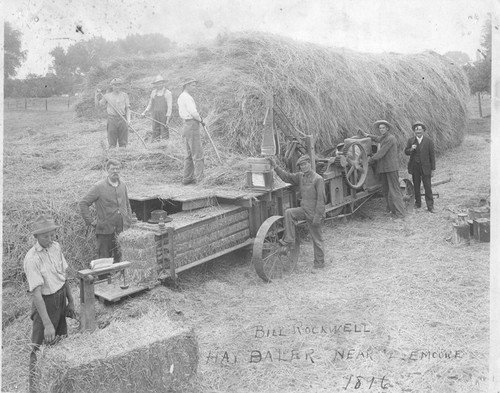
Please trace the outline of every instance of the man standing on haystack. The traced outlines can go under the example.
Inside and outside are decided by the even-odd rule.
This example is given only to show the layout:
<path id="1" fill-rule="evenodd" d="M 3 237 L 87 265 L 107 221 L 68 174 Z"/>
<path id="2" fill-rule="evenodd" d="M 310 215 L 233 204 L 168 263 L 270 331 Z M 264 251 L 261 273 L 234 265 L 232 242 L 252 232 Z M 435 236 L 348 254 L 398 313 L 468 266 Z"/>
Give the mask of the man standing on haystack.
<path id="1" fill-rule="evenodd" d="M 85 197 L 80 201 L 79 205 L 81 214 L 86 224 L 95 227 L 97 242 L 97 252 L 99 258 L 106 258 L 113 257 L 115 263 L 120 262 L 121 258 L 121 254 L 116 239 L 119 234 L 130 227 L 132 218 L 132 212 L 125 183 L 121 180 L 119 175 L 122 165 L 120 161 L 111 159 L 106 162 L 107 177 L 94 184 Z M 94 202 L 97 213 L 97 220 L 92 220 L 89 208 Z"/>
<path id="2" fill-rule="evenodd" d="M 168 125 L 170 121 L 172 109 L 172 94 L 166 87 L 166 82 L 161 75 L 158 75 L 152 83 L 155 87 L 150 96 L 150 99 L 146 108 L 141 115 L 144 117 L 148 111 L 151 111 L 153 121 L 152 122 L 152 129 L 153 133 L 152 138 L 154 140 L 169 139 L 169 132 Z"/>
<path id="3" fill-rule="evenodd" d="M 37 392 L 35 372 L 37 359 L 36 353 L 44 342 L 50 344 L 58 337 L 67 336 L 67 329 L 66 316 L 75 317 L 75 307 L 69 284 L 66 278 L 66 272 L 68 265 L 62 252 L 61 247 L 56 240 L 56 229 L 59 228 L 51 217 L 42 215 L 35 220 L 32 233 L 36 240 L 35 245 L 29 250 L 24 259 L 24 270 L 32 299 L 32 305 L 31 318 L 33 322 L 32 341 L 32 350 L 30 354 L 29 371 L 29 392 Z"/>
<path id="4" fill-rule="evenodd" d="M 299 173 L 290 173 L 278 167 L 274 158 L 270 156 L 269 161 L 277 174 L 282 180 L 288 183 L 299 186 L 301 198 L 300 207 L 285 209 L 285 229 L 283 238 L 281 241 L 285 253 L 295 242 L 295 222 L 302 220 L 306 220 L 313 243 L 314 257 L 313 268 L 323 268 L 325 264 L 323 240 L 322 236 L 321 225 L 322 220 L 325 214 L 325 189 L 323 177 L 312 170 L 310 155 L 303 155 L 296 161 L 300 171 Z"/>
<path id="5" fill-rule="evenodd" d="M 118 78 L 114 78 L 110 83 L 111 87 L 111 91 L 103 95 L 99 89 L 96 92 L 95 99 L 97 103 L 99 94 L 103 97 L 98 101 L 101 106 L 106 105 L 107 115 L 107 133 L 109 148 L 115 148 L 118 143 L 118 147 L 126 147 L 128 142 L 128 129 L 130 122 L 130 104 L 128 94 L 122 91 L 123 85 L 122 81 Z"/>
<path id="6" fill-rule="evenodd" d="M 415 208 L 421 208 L 421 182 L 423 182 L 425 193 L 425 199 L 428 211 L 434 214 L 434 202 L 431 185 L 431 178 L 435 170 L 435 154 L 433 141 L 424 134 L 426 127 L 423 123 L 417 121 L 412 126 L 415 136 L 408 139 L 407 145 L 404 151 L 410 158 L 408 165 L 408 171 L 412 176 L 414 186 L 415 198 Z"/>
<path id="7" fill-rule="evenodd" d="M 374 123 L 374 128 L 380 132 L 381 136 L 363 133 L 365 137 L 369 137 L 381 144 L 377 152 L 369 158 L 369 164 L 376 164 L 376 172 L 380 175 L 382 186 L 382 191 L 386 200 L 387 212 L 390 212 L 393 218 L 404 218 L 406 214 L 402 195 L 399 182 L 399 166 L 397 142 L 396 137 L 389 132 L 393 127 L 390 123 L 384 120 L 379 120 Z"/>
<path id="8" fill-rule="evenodd" d="M 178 103 L 179 115 L 183 120 L 183 137 L 185 138 L 186 154 L 184 164 L 183 185 L 193 184 L 200 181 L 203 177 L 204 167 L 204 157 L 201 142 L 200 125 L 205 126 L 203 120 L 197 110 L 195 102 L 192 96 L 197 87 L 197 80 L 190 78 L 183 83 L 183 91 L 178 98 Z"/>

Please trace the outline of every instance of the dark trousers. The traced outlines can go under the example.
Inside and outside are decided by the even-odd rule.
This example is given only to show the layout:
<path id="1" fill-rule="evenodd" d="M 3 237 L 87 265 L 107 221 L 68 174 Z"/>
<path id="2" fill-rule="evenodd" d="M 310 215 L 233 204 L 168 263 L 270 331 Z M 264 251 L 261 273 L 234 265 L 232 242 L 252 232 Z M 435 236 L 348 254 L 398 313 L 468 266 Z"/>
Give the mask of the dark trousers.
<path id="1" fill-rule="evenodd" d="M 285 232 L 283 240 L 287 243 L 293 244 L 296 241 L 295 236 L 296 236 L 295 225 L 297 221 L 306 220 L 307 222 L 309 232 L 313 243 L 314 257 L 314 266 L 324 266 L 324 248 L 321 228 L 321 224 L 317 225 L 314 225 L 311 220 L 307 220 L 305 214 L 303 208 L 298 207 L 296 208 L 290 208 L 285 211 Z"/>
<path id="2" fill-rule="evenodd" d="M 118 116 L 108 116 L 107 125 L 107 129 L 108 143 L 110 148 L 115 148 L 118 142 L 118 147 L 126 147 L 128 142 L 128 126 L 125 120 Z"/>
<path id="3" fill-rule="evenodd" d="M 53 294 L 49 295 L 42 295 L 49 317 L 55 329 L 55 336 L 67 336 L 66 309 L 66 288 L 64 284 L 63 287 Z M 33 307 L 32 313 L 31 317 L 33 321 L 32 342 L 32 350 L 30 354 L 29 371 L 29 392 L 37 392 L 36 367 L 37 358 L 36 353 L 44 340 L 44 326 L 38 311 Z"/>
<path id="4" fill-rule="evenodd" d="M 96 234 L 97 242 L 97 250 L 99 258 L 108 258 L 113 257 L 115 263 L 121 262 L 121 253 L 116 237 L 119 233 L 113 233 L 111 234 Z"/>
<path id="5" fill-rule="evenodd" d="M 382 185 L 382 192 L 386 200 L 388 210 L 394 214 L 403 217 L 406 215 L 405 205 L 404 204 L 399 182 L 399 175 L 397 170 L 392 172 L 380 173 L 380 177 Z"/>
<path id="6" fill-rule="evenodd" d="M 415 198 L 415 205 L 419 207 L 421 206 L 421 181 L 424 187 L 425 193 L 425 198 L 426 204 L 428 209 L 434 209 L 434 202 L 431 185 L 431 176 L 423 173 L 421 165 L 417 163 L 413 166 L 412 181 L 413 179 Z"/>
<path id="7" fill-rule="evenodd" d="M 156 112 L 156 111 L 152 113 L 152 118 L 157 121 L 152 121 L 152 136 L 153 140 L 164 139 L 168 139 L 169 137 L 169 131 L 168 127 L 163 125 L 164 124 L 166 123 L 166 116 L 165 112 Z M 157 123 L 160 122 L 161 124 Z"/>

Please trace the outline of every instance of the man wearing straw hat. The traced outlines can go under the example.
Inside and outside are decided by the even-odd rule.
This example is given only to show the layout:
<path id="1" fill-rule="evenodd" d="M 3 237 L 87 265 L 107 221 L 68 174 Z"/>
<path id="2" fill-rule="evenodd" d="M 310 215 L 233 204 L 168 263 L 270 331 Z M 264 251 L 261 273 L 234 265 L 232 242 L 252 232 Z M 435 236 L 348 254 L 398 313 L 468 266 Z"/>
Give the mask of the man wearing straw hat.
<path id="1" fill-rule="evenodd" d="M 113 257 L 115 263 L 120 262 L 121 258 L 121 254 L 116 239 L 117 235 L 130 227 L 132 219 L 132 212 L 125 183 L 121 180 L 119 174 L 122 168 L 121 162 L 117 160 L 111 159 L 106 162 L 107 177 L 94 184 L 85 197 L 79 203 L 80 212 L 86 224 L 95 227 L 97 243 L 97 252 L 99 258 L 106 258 Z M 97 213 L 97 220 L 92 220 L 89 208 L 94 203 Z"/>
<path id="2" fill-rule="evenodd" d="M 295 221 L 306 220 L 313 244 L 314 255 L 313 268 L 323 268 L 325 264 L 323 241 L 321 227 L 321 223 L 325 213 L 325 188 L 323 178 L 312 169 L 310 156 L 306 154 L 301 156 L 297 161 L 300 173 L 290 173 L 278 167 L 273 156 L 268 159 L 277 174 L 284 182 L 299 186 L 301 198 L 300 207 L 285 209 L 285 230 L 283 238 L 281 241 L 285 252 L 295 241 Z"/>
<path id="3" fill-rule="evenodd" d="M 168 139 L 169 137 L 169 132 L 168 125 L 170 121 L 172 109 L 172 94 L 166 87 L 166 82 L 161 75 L 158 75 L 152 83 L 155 88 L 150 95 L 150 99 L 146 108 L 141 115 L 144 117 L 148 111 L 151 111 L 153 121 L 152 122 L 153 140 L 158 140 L 163 138 Z"/>
<path id="4" fill-rule="evenodd" d="M 183 120 L 183 137 L 185 138 L 186 154 L 184 164 L 183 181 L 183 185 L 192 184 L 198 182 L 203 178 L 204 166 L 204 160 L 200 132 L 200 123 L 203 127 L 205 125 L 197 110 L 195 102 L 192 96 L 197 87 L 197 80 L 190 78 L 183 83 L 183 91 L 178 98 L 178 105 L 179 115 Z"/>
<path id="5" fill-rule="evenodd" d="M 396 137 L 389 132 L 393 127 L 390 123 L 385 120 L 379 120 L 374 123 L 374 128 L 380 132 L 380 136 L 364 133 L 365 136 L 371 138 L 380 143 L 380 146 L 377 152 L 369 158 L 369 164 L 376 164 L 376 169 L 380 177 L 382 185 L 382 189 L 387 205 L 387 211 L 395 218 L 404 218 L 406 214 L 403 199 L 400 188 L 398 171 L 399 167 L 397 142 Z"/>
<path id="6" fill-rule="evenodd" d="M 426 205 L 429 212 L 434 213 L 434 202 L 431 185 L 431 178 L 435 169 L 435 154 L 433 141 L 424 134 L 426 127 L 422 122 L 417 121 L 412 126 L 415 136 L 408 139 L 407 145 L 404 151 L 406 155 L 410 156 L 408 167 L 408 171 L 412 176 L 415 194 L 415 208 L 421 208 L 421 194 L 420 187 L 422 181 L 424 188 Z"/>
<path id="7" fill-rule="evenodd" d="M 102 95 L 101 90 L 97 89 L 95 99 L 97 100 L 99 93 L 103 96 L 98 103 L 102 106 L 106 105 L 107 115 L 107 133 L 109 148 L 115 148 L 118 143 L 118 147 L 126 147 L 128 143 L 128 127 L 130 123 L 130 106 L 128 94 L 122 91 L 123 84 L 120 78 L 115 78 L 110 82 L 111 88 L 111 92 Z"/>
<path id="8" fill-rule="evenodd" d="M 33 321 L 32 342 L 32 350 L 30 355 L 29 372 L 29 384 L 30 392 L 37 391 L 35 382 L 36 352 L 43 343 L 51 343 L 58 337 L 67 335 L 66 316 L 74 317 L 75 313 L 74 302 L 66 276 L 68 265 L 62 252 L 61 247 L 56 240 L 56 231 L 59 227 L 50 216 L 42 215 L 35 220 L 32 233 L 36 239 L 36 243 L 27 253 L 24 259 L 24 270 L 32 299 L 32 308 L 31 317 Z"/>

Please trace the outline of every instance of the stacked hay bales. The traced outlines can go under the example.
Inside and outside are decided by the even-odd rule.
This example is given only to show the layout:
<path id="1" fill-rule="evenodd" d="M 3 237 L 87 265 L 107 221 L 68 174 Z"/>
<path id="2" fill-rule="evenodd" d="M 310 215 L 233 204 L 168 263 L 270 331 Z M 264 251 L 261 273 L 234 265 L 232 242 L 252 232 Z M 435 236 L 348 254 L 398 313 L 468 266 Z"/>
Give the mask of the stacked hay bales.
<path id="1" fill-rule="evenodd" d="M 143 108 L 151 87 L 150 82 L 155 74 L 160 73 L 167 79 L 175 97 L 181 93 L 181 81 L 187 76 L 195 77 L 201 82 L 197 99 L 202 113 L 206 115 L 212 133 L 227 149 L 249 155 L 258 154 L 266 108 L 266 97 L 272 93 L 296 128 L 315 136 L 317 151 L 322 151 L 355 134 L 358 128 L 369 130 L 375 120 L 384 118 L 396 126 L 395 132 L 401 146 L 412 133 L 410 124 L 418 119 L 427 124 L 430 136 L 434 141 L 438 153 L 460 144 L 463 138 L 466 119 L 466 99 L 469 93 L 465 74 L 444 57 L 432 52 L 411 55 L 358 53 L 341 49 L 332 49 L 264 33 L 242 33 L 220 38 L 212 45 L 160 58 L 116 61 L 106 69 L 101 69 L 89 78 L 89 100 L 94 88 L 108 82 L 112 77 L 119 76 L 127 81 L 133 107 Z M 80 114 L 85 114 L 86 103 L 81 103 Z"/>
<path id="2" fill-rule="evenodd" d="M 143 392 L 180 391 L 189 378 L 196 373 L 198 362 L 198 349 L 196 339 L 192 331 L 175 326 L 163 312 L 153 310 L 139 319 L 131 319 L 124 321 L 113 321 L 107 328 L 98 330 L 92 333 L 77 334 L 64 339 L 58 345 L 43 347 L 37 365 L 39 392 L 104 392 Z"/>

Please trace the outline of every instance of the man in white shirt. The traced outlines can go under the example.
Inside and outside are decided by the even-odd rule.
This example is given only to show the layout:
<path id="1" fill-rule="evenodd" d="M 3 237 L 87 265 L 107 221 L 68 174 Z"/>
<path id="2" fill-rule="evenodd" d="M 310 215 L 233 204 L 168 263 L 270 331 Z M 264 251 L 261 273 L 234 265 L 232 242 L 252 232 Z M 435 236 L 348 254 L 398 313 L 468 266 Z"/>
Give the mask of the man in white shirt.
<path id="1" fill-rule="evenodd" d="M 152 126 L 153 135 L 152 136 L 153 140 L 165 139 L 169 139 L 169 132 L 168 125 L 170 121 L 172 109 L 172 94 L 166 87 L 166 82 L 161 75 L 158 75 L 152 83 L 155 88 L 150 95 L 150 99 L 146 108 L 141 116 L 145 116 L 146 112 L 150 111 L 153 119 Z"/>
<path id="2" fill-rule="evenodd" d="M 194 79 L 188 79 L 183 84 L 183 92 L 179 95 L 178 100 L 179 115 L 183 120 L 183 135 L 185 139 L 186 155 L 184 163 L 183 182 L 184 185 L 193 184 L 200 181 L 203 177 L 204 165 L 204 160 L 200 132 L 200 123 L 203 127 L 205 125 L 197 110 L 195 102 L 191 94 L 197 89 L 197 81 Z"/>
<path id="3" fill-rule="evenodd" d="M 56 229 L 59 228 L 51 217 L 42 215 L 33 223 L 33 232 L 36 242 L 26 255 L 24 259 L 24 270 L 29 288 L 28 290 L 32 297 L 32 307 L 31 318 L 33 322 L 32 341 L 32 349 L 30 354 L 29 371 L 29 391 L 34 392 L 38 391 L 36 384 L 36 374 L 35 370 L 37 359 L 36 353 L 44 342 L 48 344 L 52 342 L 58 337 L 67 336 L 66 316 L 75 316 L 75 305 L 67 278 L 66 272 L 68 265 L 62 252 L 61 247 L 56 240 Z"/>

